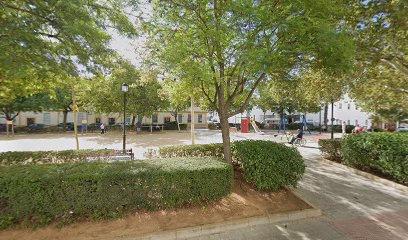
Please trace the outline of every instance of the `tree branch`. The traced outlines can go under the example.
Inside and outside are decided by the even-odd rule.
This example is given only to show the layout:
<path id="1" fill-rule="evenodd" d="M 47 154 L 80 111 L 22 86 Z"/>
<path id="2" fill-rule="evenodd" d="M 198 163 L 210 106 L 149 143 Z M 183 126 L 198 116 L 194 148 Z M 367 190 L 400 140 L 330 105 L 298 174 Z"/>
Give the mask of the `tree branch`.
<path id="1" fill-rule="evenodd" d="M 254 85 L 251 90 L 247 96 L 247 97 L 245 101 L 237 111 L 232 112 L 228 114 L 227 113 L 227 117 L 230 117 L 235 115 L 244 111 L 250 100 L 254 92 L 259 84 L 264 78 L 267 75 L 264 73 L 262 73 L 258 78 L 254 84 Z"/>

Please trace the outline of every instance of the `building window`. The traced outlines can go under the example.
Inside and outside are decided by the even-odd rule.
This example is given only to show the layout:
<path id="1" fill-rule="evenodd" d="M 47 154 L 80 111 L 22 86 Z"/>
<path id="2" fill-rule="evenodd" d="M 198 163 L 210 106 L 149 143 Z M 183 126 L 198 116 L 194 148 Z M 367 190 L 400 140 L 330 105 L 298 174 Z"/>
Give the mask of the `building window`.
<path id="1" fill-rule="evenodd" d="M 109 122 L 108 120 L 109 124 L 110 125 L 114 125 L 116 122 L 115 118 L 109 118 Z"/>
<path id="2" fill-rule="evenodd" d="M 355 120 L 355 125 L 358 125 L 358 120 Z"/>
<path id="3" fill-rule="evenodd" d="M 368 120 L 365 120 L 365 125 L 368 126 Z"/>
<path id="4" fill-rule="evenodd" d="M 171 121 L 171 117 L 164 117 L 164 123 L 167 123 Z"/>
<path id="5" fill-rule="evenodd" d="M 44 113 L 43 116 L 43 124 L 48 125 L 50 125 L 51 121 L 51 114 L 49 113 Z"/>
<path id="6" fill-rule="evenodd" d="M 81 123 L 82 121 L 85 117 L 84 118 L 84 113 L 83 112 L 79 112 L 77 116 L 77 119 L 78 123 Z"/>
<path id="7" fill-rule="evenodd" d="M 347 120 L 347 125 L 350 125 L 350 120 Z"/>
<path id="8" fill-rule="evenodd" d="M 349 104 L 348 103 L 347 107 L 350 111 L 351 105 L 352 104 Z"/>
<path id="9" fill-rule="evenodd" d="M 100 124 L 101 122 L 101 118 L 100 117 L 96 117 L 95 119 L 95 123 Z"/>
<path id="10" fill-rule="evenodd" d="M 202 114 L 198 114 L 198 123 L 202 123 L 203 122 L 203 118 L 202 120 L 203 117 Z"/>
<path id="11" fill-rule="evenodd" d="M 30 124 L 35 124 L 35 118 L 28 118 L 26 119 L 27 121 L 27 126 L 32 125 Z"/>
<path id="12" fill-rule="evenodd" d="M 338 108 L 338 109 L 342 109 L 342 103 L 339 103 Z"/>
<path id="13" fill-rule="evenodd" d="M 130 117 L 127 117 L 125 121 L 125 123 L 130 124 L 131 122 L 131 121 Z"/>
<path id="14" fill-rule="evenodd" d="M 188 123 L 191 123 L 191 114 L 188 114 Z"/>
<path id="15" fill-rule="evenodd" d="M 154 123 L 158 123 L 158 115 L 157 114 L 153 114 L 152 117 L 152 122 Z"/>
<path id="16" fill-rule="evenodd" d="M 182 123 L 183 121 L 183 115 L 182 114 L 178 114 L 178 123 Z"/>

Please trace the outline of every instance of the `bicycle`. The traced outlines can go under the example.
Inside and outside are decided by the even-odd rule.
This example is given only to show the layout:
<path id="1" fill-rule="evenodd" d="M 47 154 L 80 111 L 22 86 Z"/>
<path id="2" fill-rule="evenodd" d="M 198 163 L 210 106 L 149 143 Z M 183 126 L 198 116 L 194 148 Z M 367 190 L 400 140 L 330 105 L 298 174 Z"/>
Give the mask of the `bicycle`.
<path id="1" fill-rule="evenodd" d="M 307 141 L 305 141 L 307 140 L 303 138 L 299 139 L 301 138 L 296 138 L 293 144 L 294 145 L 300 147 L 301 147 L 305 146 Z"/>

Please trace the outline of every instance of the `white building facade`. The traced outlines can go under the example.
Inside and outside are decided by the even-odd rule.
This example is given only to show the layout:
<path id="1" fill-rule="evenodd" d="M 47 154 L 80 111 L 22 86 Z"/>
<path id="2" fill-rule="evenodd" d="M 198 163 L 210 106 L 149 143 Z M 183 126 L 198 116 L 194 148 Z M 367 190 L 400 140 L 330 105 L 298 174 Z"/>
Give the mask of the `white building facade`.
<path id="1" fill-rule="evenodd" d="M 363 112 L 361 109 L 356 103 L 345 94 L 340 101 L 334 103 L 334 109 L 333 113 L 334 121 L 333 125 L 341 125 L 344 120 L 347 125 L 358 125 L 369 128 L 372 126 L 371 118 L 371 113 Z M 279 124 L 281 120 L 279 114 L 274 112 L 268 111 L 264 112 L 260 109 L 255 107 L 249 114 L 254 120 L 262 123 Z M 324 109 L 322 108 L 320 112 L 316 113 L 292 113 L 292 122 L 298 123 L 303 121 L 303 115 L 305 116 L 307 122 L 317 126 L 318 126 L 320 122 L 323 126 L 324 120 Z M 248 116 L 246 112 L 236 115 L 228 119 L 230 123 L 240 123 L 242 118 L 246 118 Z M 329 126 L 331 123 L 331 106 L 329 103 L 327 117 Z"/>
<path id="2" fill-rule="evenodd" d="M 55 126 L 63 122 L 64 116 L 63 112 L 21 112 L 13 121 L 16 126 L 19 127 L 27 126 L 31 124 L 43 124 L 51 126 Z M 78 124 L 81 124 L 82 120 L 87 120 L 87 124 L 95 124 L 102 123 L 107 126 L 123 123 L 123 116 L 119 113 L 111 113 L 107 114 L 87 112 L 77 112 L 77 118 Z M 207 127 L 207 116 L 208 112 L 203 111 L 199 108 L 195 108 L 193 119 L 189 109 L 178 113 L 178 117 L 179 123 L 190 125 L 192 120 L 193 120 L 196 127 Z M 153 124 L 161 125 L 170 122 L 175 121 L 175 118 L 170 111 L 159 111 L 150 116 L 135 116 L 135 122 L 140 122 L 147 125 Z M 73 112 L 68 112 L 66 122 L 74 122 L 74 116 Z M 132 123 L 132 115 L 126 117 L 126 123 Z M 3 116 L 0 120 L 0 124 L 5 124 L 6 120 Z"/>

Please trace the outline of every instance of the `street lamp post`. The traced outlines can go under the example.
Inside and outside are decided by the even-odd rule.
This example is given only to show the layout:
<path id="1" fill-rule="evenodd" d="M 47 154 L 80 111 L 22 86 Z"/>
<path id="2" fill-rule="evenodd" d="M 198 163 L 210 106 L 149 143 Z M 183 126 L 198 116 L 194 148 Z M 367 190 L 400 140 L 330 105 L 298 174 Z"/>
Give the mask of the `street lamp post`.
<path id="1" fill-rule="evenodd" d="M 126 135 L 125 131 L 126 123 L 125 125 L 126 119 L 126 92 L 128 92 L 128 85 L 125 83 L 123 83 L 122 86 L 122 91 L 124 94 L 124 110 L 123 127 L 123 152 L 125 155 L 126 151 Z"/>
<path id="2" fill-rule="evenodd" d="M 334 128 L 333 130 L 334 120 L 335 120 L 334 117 L 334 103 L 332 100 L 331 105 L 331 139 L 335 138 L 334 137 Z"/>

